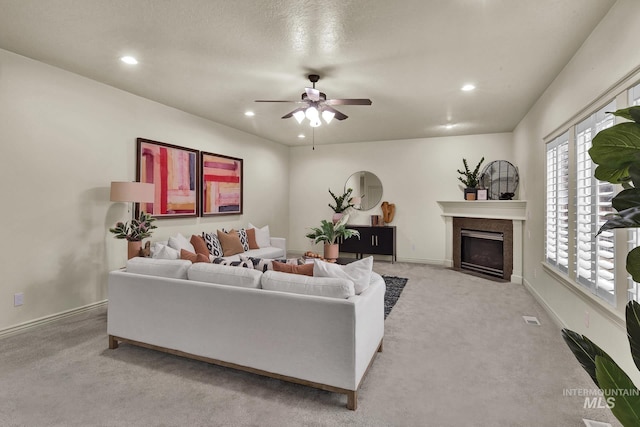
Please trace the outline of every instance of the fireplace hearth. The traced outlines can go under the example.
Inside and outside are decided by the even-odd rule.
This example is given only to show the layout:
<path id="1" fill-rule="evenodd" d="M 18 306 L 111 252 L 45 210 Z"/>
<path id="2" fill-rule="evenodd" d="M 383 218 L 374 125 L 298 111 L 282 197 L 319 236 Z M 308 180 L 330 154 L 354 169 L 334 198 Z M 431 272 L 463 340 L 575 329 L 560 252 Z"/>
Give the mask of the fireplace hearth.
<path id="1" fill-rule="evenodd" d="M 503 248 L 504 238 L 504 233 L 500 232 L 482 231 L 461 229 L 460 235 L 461 243 L 461 269 L 466 269 L 502 278 L 504 277 L 504 252 Z"/>

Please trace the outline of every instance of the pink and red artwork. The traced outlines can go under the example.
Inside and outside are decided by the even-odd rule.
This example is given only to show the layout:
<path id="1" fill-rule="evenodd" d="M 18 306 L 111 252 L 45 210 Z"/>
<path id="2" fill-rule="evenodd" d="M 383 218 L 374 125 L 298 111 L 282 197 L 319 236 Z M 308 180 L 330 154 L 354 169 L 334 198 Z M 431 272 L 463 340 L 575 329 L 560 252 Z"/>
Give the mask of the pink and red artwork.
<path id="1" fill-rule="evenodd" d="M 202 215 L 241 214 L 243 206 L 243 198 L 242 194 L 243 184 L 242 176 L 243 172 L 243 160 L 241 159 L 211 153 L 201 152 L 200 156 L 201 160 L 201 166 L 202 180 L 201 184 L 202 192 Z"/>
<path id="2" fill-rule="evenodd" d="M 198 151 L 142 138 L 137 138 L 137 178 L 139 182 L 155 183 L 155 195 L 153 203 L 140 203 L 139 207 L 142 211 L 147 212 L 158 218 L 167 217 L 190 216 L 197 216 L 198 212 L 197 163 Z"/>

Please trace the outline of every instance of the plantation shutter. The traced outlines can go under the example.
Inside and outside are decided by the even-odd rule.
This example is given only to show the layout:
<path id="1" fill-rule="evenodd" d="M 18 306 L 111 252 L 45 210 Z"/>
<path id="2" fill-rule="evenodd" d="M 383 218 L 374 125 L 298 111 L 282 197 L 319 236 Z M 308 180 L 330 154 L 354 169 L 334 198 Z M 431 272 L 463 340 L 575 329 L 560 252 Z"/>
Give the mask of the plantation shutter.
<path id="1" fill-rule="evenodd" d="M 628 250 L 630 251 L 636 247 L 640 246 L 640 236 L 639 229 L 635 228 L 628 229 Z M 640 84 L 628 89 L 628 102 L 630 106 L 635 106 L 640 105 Z M 639 288 L 639 284 L 632 279 L 629 274 L 628 279 L 629 286 L 628 293 L 628 299 L 629 301 L 633 300 L 640 301 Z"/>
<path id="2" fill-rule="evenodd" d="M 568 184 L 569 180 L 568 169 L 568 132 L 547 144 L 546 189 L 547 208 L 545 233 L 545 256 L 548 263 L 555 266 L 562 271 L 567 272 L 568 266 L 568 232 L 569 228 L 568 207 Z"/>

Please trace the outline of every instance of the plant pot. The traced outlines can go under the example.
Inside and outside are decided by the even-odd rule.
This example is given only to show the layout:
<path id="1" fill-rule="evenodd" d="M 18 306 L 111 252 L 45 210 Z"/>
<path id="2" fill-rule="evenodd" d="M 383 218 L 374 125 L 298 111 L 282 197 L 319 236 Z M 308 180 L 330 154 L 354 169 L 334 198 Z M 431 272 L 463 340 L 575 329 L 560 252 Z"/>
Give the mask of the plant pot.
<path id="1" fill-rule="evenodd" d="M 477 194 L 477 189 L 475 188 L 465 188 L 464 191 L 464 199 L 467 200 L 471 201 L 472 200 L 476 200 Z"/>
<path id="2" fill-rule="evenodd" d="M 324 258 L 327 260 L 334 261 L 338 258 L 339 252 L 339 244 L 325 244 L 324 247 Z"/>
<path id="3" fill-rule="evenodd" d="M 142 245 L 142 241 L 128 241 L 128 259 L 130 259 L 139 255 Z"/>
<path id="4" fill-rule="evenodd" d="M 344 213 L 334 213 L 332 217 L 332 221 L 334 225 L 335 224 L 339 221 L 341 220 L 344 215 Z"/>

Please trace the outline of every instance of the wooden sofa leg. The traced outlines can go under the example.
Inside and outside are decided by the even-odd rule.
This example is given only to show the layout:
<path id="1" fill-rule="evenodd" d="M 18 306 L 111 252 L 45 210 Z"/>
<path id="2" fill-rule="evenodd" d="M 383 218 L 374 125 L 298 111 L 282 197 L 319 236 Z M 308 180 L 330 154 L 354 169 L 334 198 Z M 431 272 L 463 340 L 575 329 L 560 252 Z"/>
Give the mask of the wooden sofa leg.
<path id="1" fill-rule="evenodd" d="M 377 351 L 380 352 L 384 351 L 383 350 L 383 340 L 381 340 L 380 344 Z"/>
<path id="2" fill-rule="evenodd" d="M 109 336 L 109 349 L 117 349 L 118 347 L 118 341 L 114 336 L 110 335 Z"/>
<path id="3" fill-rule="evenodd" d="M 347 408 L 350 410 L 354 410 L 354 412 L 357 408 L 357 391 L 349 391 L 347 394 Z"/>

